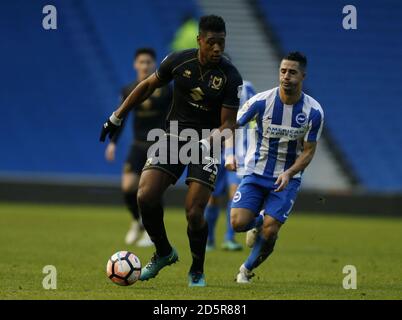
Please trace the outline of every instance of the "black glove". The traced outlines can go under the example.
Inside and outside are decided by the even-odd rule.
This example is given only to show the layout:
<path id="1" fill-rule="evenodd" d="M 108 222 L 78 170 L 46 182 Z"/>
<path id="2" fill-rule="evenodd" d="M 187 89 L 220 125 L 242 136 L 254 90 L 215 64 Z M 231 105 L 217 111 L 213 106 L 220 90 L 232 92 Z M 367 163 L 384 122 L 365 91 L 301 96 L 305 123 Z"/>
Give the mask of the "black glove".
<path id="1" fill-rule="evenodd" d="M 117 118 L 114 113 L 113 113 L 108 120 L 104 123 L 101 131 L 100 140 L 102 142 L 104 142 L 106 137 L 109 135 L 109 139 L 112 139 L 113 135 L 114 136 L 121 125 L 122 119 Z"/>

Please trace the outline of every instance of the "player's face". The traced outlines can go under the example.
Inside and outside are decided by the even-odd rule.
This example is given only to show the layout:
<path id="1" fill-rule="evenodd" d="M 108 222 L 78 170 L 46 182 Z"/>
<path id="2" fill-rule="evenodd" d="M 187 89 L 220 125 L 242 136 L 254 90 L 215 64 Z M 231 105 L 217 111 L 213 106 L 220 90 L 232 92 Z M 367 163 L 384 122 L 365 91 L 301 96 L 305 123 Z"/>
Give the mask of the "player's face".
<path id="1" fill-rule="evenodd" d="M 224 51 L 225 45 L 225 36 L 226 36 L 225 32 L 208 32 L 204 33 L 201 33 L 197 38 L 200 50 L 200 55 L 203 60 L 208 63 L 219 63 L 220 60 Z"/>
<path id="2" fill-rule="evenodd" d="M 301 88 L 305 75 L 304 71 L 300 67 L 299 62 L 295 61 L 287 60 L 282 60 L 279 71 L 279 75 L 280 85 L 284 90 L 290 94 L 295 92 Z"/>
<path id="3" fill-rule="evenodd" d="M 136 71 L 139 79 L 142 80 L 149 76 L 151 74 L 155 71 L 156 65 L 155 61 L 151 55 L 147 54 L 143 53 L 145 54 L 141 54 L 135 59 L 134 64 L 134 68 Z"/>

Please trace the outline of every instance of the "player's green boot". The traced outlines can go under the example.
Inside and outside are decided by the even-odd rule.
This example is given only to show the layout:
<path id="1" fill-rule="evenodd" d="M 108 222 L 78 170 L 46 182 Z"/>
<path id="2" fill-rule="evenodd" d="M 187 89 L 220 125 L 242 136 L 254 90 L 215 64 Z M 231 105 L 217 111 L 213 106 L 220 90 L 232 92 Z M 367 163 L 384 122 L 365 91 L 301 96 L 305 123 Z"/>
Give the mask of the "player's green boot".
<path id="1" fill-rule="evenodd" d="M 189 287 L 205 287 L 206 285 L 205 277 L 204 273 L 198 272 L 190 272 L 188 275 L 189 283 Z"/>
<path id="2" fill-rule="evenodd" d="M 146 266 L 142 268 L 141 273 L 139 280 L 143 281 L 148 280 L 155 277 L 161 269 L 178 261 L 178 256 L 177 252 L 173 247 L 171 252 L 168 256 L 160 257 L 158 256 L 156 252 L 154 254 L 150 261 Z"/>
<path id="3" fill-rule="evenodd" d="M 233 240 L 227 240 L 222 244 L 222 248 L 223 250 L 234 251 L 239 251 L 243 249 L 243 248 L 240 244 Z"/>

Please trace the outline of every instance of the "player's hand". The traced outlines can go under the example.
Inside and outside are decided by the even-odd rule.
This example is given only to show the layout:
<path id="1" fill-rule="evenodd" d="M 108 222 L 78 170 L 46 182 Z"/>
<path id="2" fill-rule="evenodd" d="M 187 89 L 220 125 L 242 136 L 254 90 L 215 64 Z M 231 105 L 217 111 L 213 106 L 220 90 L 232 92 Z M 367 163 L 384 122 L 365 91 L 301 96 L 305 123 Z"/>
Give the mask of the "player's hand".
<path id="1" fill-rule="evenodd" d="M 108 135 L 110 140 L 116 133 L 122 122 L 122 119 L 118 118 L 114 112 L 109 118 L 103 125 L 101 132 L 100 139 L 101 143 L 102 141 L 103 143 Z"/>
<path id="2" fill-rule="evenodd" d="M 279 185 L 278 186 L 274 191 L 275 192 L 279 192 L 285 189 L 289 182 L 291 177 L 290 176 L 286 171 L 284 172 L 278 176 L 277 181 L 276 179 L 275 185 Z"/>
<path id="3" fill-rule="evenodd" d="M 230 155 L 226 157 L 225 162 L 225 169 L 229 171 L 236 171 L 237 167 L 237 165 L 236 160 L 234 155 Z"/>
<path id="4" fill-rule="evenodd" d="M 105 151 L 105 157 L 107 161 L 112 162 L 115 160 L 115 156 L 116 144 L 114 142 L 110 142 L 107 147 Z"/>
<path id="5" fill-rule="evenodd" d="M 198 141 L 199 149 L 203 158 L 210 155 L 211 147 L 209 141 L 207 139 L 203 139 Z"/>

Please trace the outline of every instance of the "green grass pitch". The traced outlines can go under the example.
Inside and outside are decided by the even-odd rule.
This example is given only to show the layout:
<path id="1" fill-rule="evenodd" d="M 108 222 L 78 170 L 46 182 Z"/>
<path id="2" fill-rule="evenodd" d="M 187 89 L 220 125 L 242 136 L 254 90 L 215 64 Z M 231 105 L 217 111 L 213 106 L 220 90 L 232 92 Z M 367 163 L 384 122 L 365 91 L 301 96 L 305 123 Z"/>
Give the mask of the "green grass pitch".
<path id="1" fill-rule="evenodd" d="M 381 218 L 379 214 L 376 218 L 327 215 L 313 215 L 294 211 L 282 230 L 274 252 L 268 260 L 257 269 L 253 284 L 240 285 L 233 282 L 238 268 L 248 253 L 248 249 L 238 252 L 226 252 L 219 250 L 207 254 L 205 270 L 208 288 L 187 288 L 187 274 L 190 263 L 190 256 L 183 209 L 166 209 L 165 220 L 170 241 L 178 249 L 180 261 L 174 265 L 163 269 L 155 279 L 145 282 L 138 282 L 128 287 L 120 287 L 112 283 L 105 275 L 106 261 L 117 250 L 128 250 L 134 252 L 145 265 L 151 256 L 153 249 L 126 246 L 123 240 L 129 224 L 129 216 L 123 207 L 0 204 L 0 299 L 206 299 L 402 299 L 402 219 Z M 43 275 L 42 270 L 45 265 L 54 265 L 57 269 L 57 290 L 45 290 L 42 286 Z M 357 269 L 357 289 L 345 290 L 342 286 L 343 275 L 342 270 L 345 265 L 354 265 Z M 217 240 L 219 244 L 223 236 L 225 219 L 222 211 L 218 224 Z M 237 240 L 244 242 L 244 234 L 239 234 Z"/>

